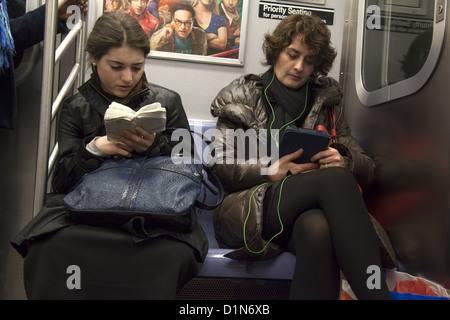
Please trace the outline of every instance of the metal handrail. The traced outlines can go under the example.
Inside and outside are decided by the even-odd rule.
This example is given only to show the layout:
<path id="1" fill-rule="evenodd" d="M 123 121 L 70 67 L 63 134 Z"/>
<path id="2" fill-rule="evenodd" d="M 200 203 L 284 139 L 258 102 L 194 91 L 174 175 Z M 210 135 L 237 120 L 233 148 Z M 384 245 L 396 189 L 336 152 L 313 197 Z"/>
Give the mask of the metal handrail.
<path id="1" fill-rule="evenodd" d="M 51 120 L 53 121 L 55 119 L 61 105 L 65 97 L 75 82 L 79 75 L 80 69 L 80 64 L 76 63 L 72 69 L 68 77 L 57 96 L 57 97 L 53 103 L 52 110 Z"/>
<path id="2" fill-rule="evenodd" d="M 58 47 L 55 54 L 55 63 L 58 63 L 71 44 L 80 33 L 81 30 L 83 25 L 83 21 L 82 23 L 81 19 L 67 35 L 63 41 Z"/>
<path id="3" fill-rule="evenodd" d="M 46 12 L 44 40 L 43 62 L 42 89 L 39 126 L 35 184 L 33 208 L 33 217 L 37 215 L 45 203 L 45 198 L 47 191 L 48 178 L 56 164 L 59 147 L 57 141 L 50 154 L 51 134 L 51 127 L 62 102 L 77 78 L 82 78 L 83 69 L 84 65 L 81 47 L 84 41 L 83 36 L 84 22 L 80 21 L 68 34 L 62 43 L 56 48 L 57 23 L 58 9 L 68 0 L 60 0 L 59 3 L 55 0 L 49 0 L 46 5 Z M 61 58 L 75 39 L 78 39 L 78 47 L 75 64 L 71 72 L 54 101 L 53 102 L 55 74 L 55 64 L 59 63 Z"/>
<path id="4" fill-rule="evenodd" d="M 59 149 L 59 145 L 60 144 L 56 143 L 50 155 L 48 163 L 48 174 L 50 175 L 55 167 L 57 162 L 56 163 L 58 156 Z"/>

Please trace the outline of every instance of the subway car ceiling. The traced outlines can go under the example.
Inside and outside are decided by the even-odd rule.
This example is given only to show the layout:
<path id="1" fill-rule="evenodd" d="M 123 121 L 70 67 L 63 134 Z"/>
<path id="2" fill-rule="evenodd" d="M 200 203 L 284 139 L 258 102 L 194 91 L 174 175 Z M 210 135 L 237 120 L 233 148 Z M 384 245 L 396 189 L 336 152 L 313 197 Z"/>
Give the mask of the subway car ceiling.
<path id="1" fill-rule="evenodd" d="M 402 270 L 418 275 L 423 275 L 448 287 L 450 274 L 449 174 L 450 166 L 450 135 L 448 123 L 450 116 L 450 91 L 447 87 L 450 79 L 448 38 L 448 1 L 398 0 L 393 2 L 382 0 L 353 0 L 263 1 L 244 1 L 240 53 L 232 58 L 215 57 L 211 58 L 187 57 L 156 52 L 151 53 L 145 67 L 148 81 L 173 89 L 180 94 L 189 119 L 194 122 L 213 123 L 217 120 L 211 116 L 208 106 L 221 89 L 241 74 L 264 72 L 262 42 L 265 33 L 273 30 L 285 13 L 319 14 L 329 26 L 338 55 L 330 75 L 339 81 L 343 89 L 345 111 L 354 135 L 377 163 L 377 181 L 369 194 L 364 195 L 370 212 L 385 228 L 396 251 Z M 12 132 L 0 129 L 2 145 L 12 153 L 4 156 L 1 165 L 4 182 L 0 190 L 4 195 L 0 209 L 0 299 L 23 299 L 22 267 L 23 261 L 10 246 L 9 241 L 32 217 L 37 172 L 38 142 L 25 137 L 39 137 L 38 122 L 41 93 L 44 48 L 42 44 L 27 51 L 17 59 L 19 108 L 17 128 Z M 87 34 L 103 11 L 103 1 L 91 0 L 85 22 Z M 13 15 L 20 15 L 40 5 L 40 0 L 10 0 Z M 64 62 L 74 60 L 75 52 L 57 68 L 64 79 L 70 75 L 69 64 Z M 90 78 L 90 63 L 84 63 L 83 68 L 84 79 Z M 48 139 L 55 139 L 53 128 Z"/>

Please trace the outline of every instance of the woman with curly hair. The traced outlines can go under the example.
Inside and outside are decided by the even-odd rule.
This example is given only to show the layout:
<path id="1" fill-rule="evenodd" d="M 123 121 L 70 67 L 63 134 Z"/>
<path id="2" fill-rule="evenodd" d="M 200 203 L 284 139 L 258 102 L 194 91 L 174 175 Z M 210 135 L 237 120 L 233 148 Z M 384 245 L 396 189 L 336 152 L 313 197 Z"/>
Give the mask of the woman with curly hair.
<path id="1" fill-rule="evenodd" d="M 269 69 L 262 75 L 249 74 L 236 79 L 219 93 L 211 106 L 213 116 L 218 117 L 217 128 L 219 132 L 215 135 L 216 153 L 216 163 L 213 169 L 229 194 L 214 214 L 216 237 L 221 246 L 236 249 L 227 256 L 231 258 L 256 260 L 273 257 L 287 249 L 297 257 L 291 288 L 291 299 L 338 299 L 340 291 L 340 273 L 341 269 L 358 299 L 392 299 L 384 280 L 380 276 L 376 288 L 370 285 L 368 270 L 395 265 L 395 258 L 383 229 L 368 213 L 359 188 L 366 190 L 374 180 L 374 162 L 352 136 L 341 105 L 342 93 L 336 80 L 326 77 L 336 57 L 336 51 L 331 45 L 331 34 L 325 23 L 316 16 L 291 15 L 280 22 L 273 34 L 266 34 L 263 47 Z M 241 129 L 246 130 L 267 131 L 266 135 L 258 134 L 258 146 L 277 145 L 286 127 L 291 126 L 313 129 L 320 125 L 333 133 L 332 141 L 327 149 L 314 155 L 307 163 L 298 164 L 294 161 L 304 153 L 302 149 L 265 166 L 264 161 L 254 161 L 248 153 L 244 159 L 238 157 L 244 146 L 237 146 L 227 140 L 227 133 Z M 276 140 L 275 144 L 259 141 L 265 137 Z M 234 162 L 230 161 L 230 143 L 234 148 Z M 390 251 L 381 259 L 380 250 Z M 227 156 L 227 161 L 219 161 Z"/>

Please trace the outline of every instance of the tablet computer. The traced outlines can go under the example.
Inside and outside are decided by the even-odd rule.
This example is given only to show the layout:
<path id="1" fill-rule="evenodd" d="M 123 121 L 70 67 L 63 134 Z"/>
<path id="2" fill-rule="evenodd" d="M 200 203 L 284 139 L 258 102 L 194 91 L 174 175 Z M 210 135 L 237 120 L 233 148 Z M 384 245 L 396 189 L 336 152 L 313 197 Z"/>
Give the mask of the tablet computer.
<path id="1" fill-rule="evenodd" d="M 294 162 L 299 164 L 311 162 L 311 158 L 318 153 L 326 149 L 330 142 L 331 136 L 324 131 L 313 130 L 311 129 L 296 128 L 288 127 L 282 135 L 279 150 L 279 158 L 295 152 L 300 149 L 304 150 L 303 154 L 297 159 Z"/>

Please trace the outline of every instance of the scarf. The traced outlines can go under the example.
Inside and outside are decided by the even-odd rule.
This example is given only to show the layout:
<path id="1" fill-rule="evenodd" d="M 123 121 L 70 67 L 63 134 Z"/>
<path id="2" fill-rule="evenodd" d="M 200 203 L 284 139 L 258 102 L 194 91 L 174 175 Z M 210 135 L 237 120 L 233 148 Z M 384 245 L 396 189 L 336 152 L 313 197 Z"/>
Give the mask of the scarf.
<path id="1" fill-rule="evenodd" d="M 313 102 L 309 85 L 305 85 L 297 90 L 293 90 L 286 87 L 275 76 L 273 68 L 271 68 L 262 76 L 264 92 L 263 98 L 269 117 L 269 125 L 271 130 L 277 129 L 281 131 L 278 136 L 274 137 L 278 143 L 284 129 L 288 126 L 294 126 L 301 127 L 304 121 L 312 108 Z"/>
<path id="2" fill-rule="evenodd" d="M 11 33 L 8 14 L 5 0 L 0 0 L 0 73 L 3 73 L 3 70 L 10 67 L 9 61 L 9 57 L 14 53 L 14 42 Z"/>
<path id="3" fill-rule="evenodd" d="M 145 72 L 141 79 L 137 84 L 130 92 L 126 97 L 122 98 L 117 97 L 111 94 L 106 92 L 102 89 L 100 79 L 97 72 L 94 70 L 89 80 L 89 84 L 102 96 L 107 100 L 111 102 L 116 102 L 133 108 L 134 107 L 129 105 L 130 101 L 140 93 L 145 91 L 150 88 L 146 78 Z"/>

